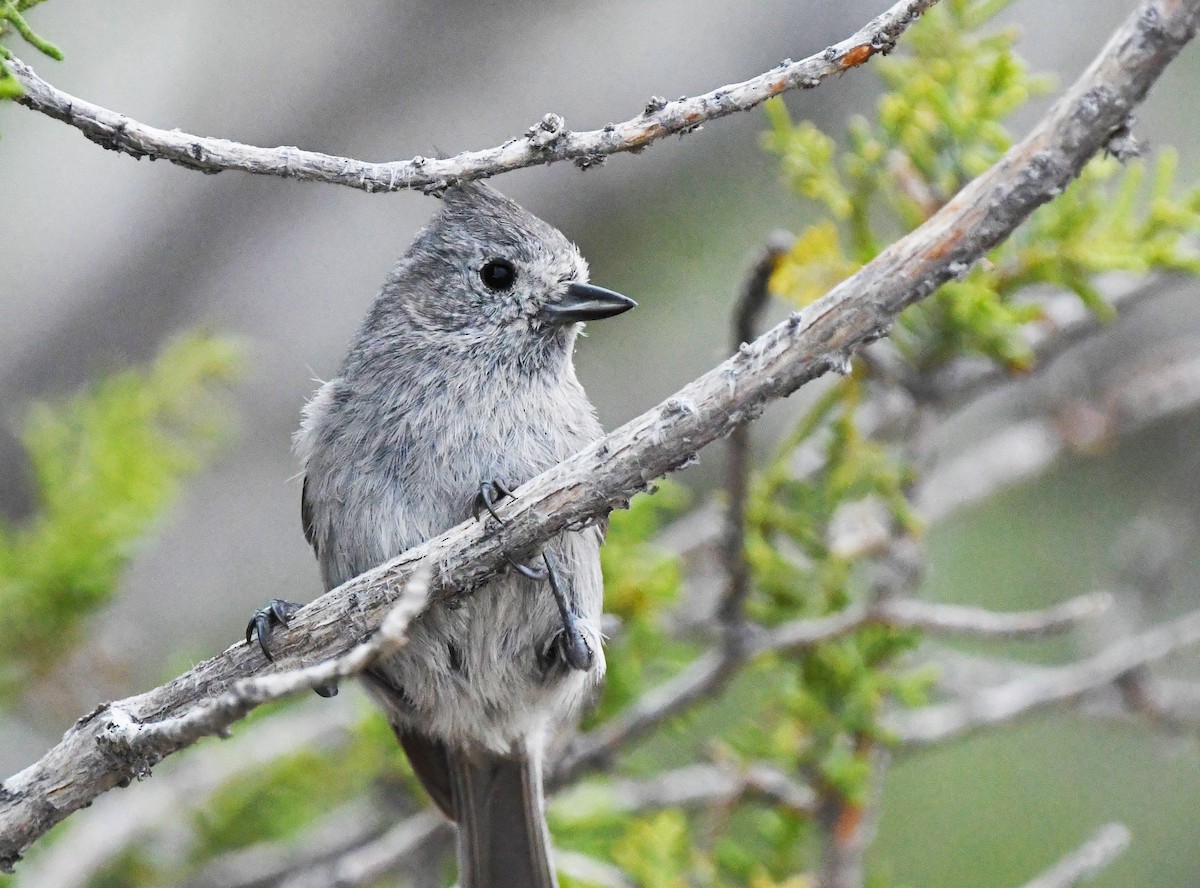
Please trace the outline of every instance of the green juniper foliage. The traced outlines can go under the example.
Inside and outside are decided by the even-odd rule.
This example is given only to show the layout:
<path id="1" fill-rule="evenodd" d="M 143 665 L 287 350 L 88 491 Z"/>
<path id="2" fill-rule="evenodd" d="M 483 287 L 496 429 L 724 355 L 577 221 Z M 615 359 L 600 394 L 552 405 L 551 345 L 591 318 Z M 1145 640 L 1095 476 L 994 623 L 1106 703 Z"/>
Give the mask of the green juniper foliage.
<path id="1" fill-rule="evenodd" d="M 56 60 L 61 60 L 63 55 L 60 49 L 52 43 L 36 33 L 22 14 L 45 0 L 0 0 L 0 100 L 13 99 L 23 94 L 23 89 L 6 64 L 6 60 L 11 59 L 11 52 L 3 45 L 14 32 L 39 51 Z"/>
<path id="2" fill-rule="evenodd" d="M 44 674 L 61 656 L 77 647 L 88 617 L 112 599 L 120 574 L 141 541 L 172 500 L 182 479 L 202 466 L 220 440 L 225 412 L 218 399 L 219 389 L 237 375 L 240 347 L 228 340 L 195 335 L 170 343 L 151 366 L 117 372 L 65 401 L 37 404 L 28 410 L 21 425 L 21 437 L 32 467 L 37 505 L 35 514 L 19 527 L 0 526 L 0 654 L 0 700 L 12 698 L 31 679 Z"/>
<path id="3" fill-rule="evenodd" d="M 662 482 L 654 496 L 639 496 L 632 501 L 628 510 L 613 513 L 601 558 L 605 581 L 605 612 L 621 620 L 620 632 L 606 644 L 607 671 L 603 699 L 584 725 L 590 727 L 625 708 L 648 686 L 665 678 L 694 654 L 695 646 L 666 638 L 662 630 L 664 616 L 676 603 L 681 584 L 681 567 L 677 558 L 667 555 L 652 542 L 666 519 L 679 513 L 687 504 L 686 490 L 673 482 Z"/>
<path id="4" fill-rule="evenodd" d="M 1016 29 L 981 35 L 975 31 L 1007 4 L 1001 0 L 947 0 L 928 12 L 906 37 L 900 52 L 875 64 L 888 89 L 878 102 L 874 119 L 852 118 L 842 148 L 810 122 L 792 123 L 780 99 L 768 103 L 767 149 L 778 155 L 788 182 L 829 216 L 804 231 L 772 282 L 778 295 L 803 305 L 815 300 L 832 284 L 874 257 L 884 245 L 918 226 L 970 180 L 993 164 L 1013 142 L 1002 121 L 1031 98 L 1047 91 L 1050 79 L 1031 74 L 1013 50 Z M 1123 167 L 1113 158 L 1096 158 L 1061 196 L 1044 206 L 1012 237 L 966 274 L 904 313 L 892 339 L 917 371 L 927 370 L 965 353 L 983 354 L 1018 370 L 1033 360 L 1019 335 L 1022 324 L 1037 317 L 1037 308 L 1019 298 L 1031 284 L 1052 284 L 1074 291 L 1093 310 L 1107 315 L 1107 306 L 1094 289 L 1092 277 L 1104 271 L 1174 269 L 1200 273 L 1200 258 L 1186 238 L 1200 229 L 1200 185 L 1185 186 L 1177 181 L 1177 155 L 1165 148 L 1153 163 L 1137 160 Z"/>

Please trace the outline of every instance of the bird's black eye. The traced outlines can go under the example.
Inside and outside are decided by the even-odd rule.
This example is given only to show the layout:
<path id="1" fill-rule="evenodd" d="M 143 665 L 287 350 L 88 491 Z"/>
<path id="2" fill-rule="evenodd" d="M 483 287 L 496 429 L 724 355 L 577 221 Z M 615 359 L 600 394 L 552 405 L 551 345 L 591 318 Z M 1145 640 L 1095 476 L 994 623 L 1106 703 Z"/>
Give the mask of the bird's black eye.
<path id="1" fill-rule="evenodd" d="M 505 259 L 489 260 L 480 270 L 481 279 L 488 288 L 494 291 L 504 291 L 510 289 L 516 281 L 516 271 L 513 265 Z"/>

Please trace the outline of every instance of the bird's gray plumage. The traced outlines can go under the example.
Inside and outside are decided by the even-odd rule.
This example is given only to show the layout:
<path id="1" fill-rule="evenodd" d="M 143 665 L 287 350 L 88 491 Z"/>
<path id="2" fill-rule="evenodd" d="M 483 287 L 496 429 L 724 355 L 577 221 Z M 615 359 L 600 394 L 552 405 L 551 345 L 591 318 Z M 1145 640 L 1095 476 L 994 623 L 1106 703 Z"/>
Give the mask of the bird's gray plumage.
<path id="1" fill-rule="evenodd" d="M 336 377 L 323 385 L 306 407 L 294 444 L 305 471 L 301 519 L 329 589 L 468 518 L 481 481 L 499 479 L 515 487 L 576 452 L 601 434 L 601 427 L 575 375 L 571 359 L 579 324 L 547 324 L 540 313 L 573 283 L 587 282 L 587 265 L 564 235 L 486 186 L 472 184 L 447 190 L 442 209 L 400 260 L 361 326 Z M 551 885 L 540 800 L 540 757 L 547 733 L 574 713 L 604 674 L 599 627 L 603 591 L 598 554 L 603 532 L 594 527 L 561 534 L 546 545 L 596 658 L 590 671 L 568 669 L 547 656 L 563 623 L 546 584 L 508 571 L 454 604 L 435 604 L 411 626 L 408 645 L 373 671 L 367 686 L 387 714 L 435 799 L 460 823 L 463 888 L 497 885 Z M 496 258 L 511 262 L 517 277 L 511 289 L 497 293 L 484 283 L 479 269 Z M 511 849 L 529 847 L 523 881 L 495 870 L 517 868 Z M 521 802 L 535 784 L 534 800 Z"/>

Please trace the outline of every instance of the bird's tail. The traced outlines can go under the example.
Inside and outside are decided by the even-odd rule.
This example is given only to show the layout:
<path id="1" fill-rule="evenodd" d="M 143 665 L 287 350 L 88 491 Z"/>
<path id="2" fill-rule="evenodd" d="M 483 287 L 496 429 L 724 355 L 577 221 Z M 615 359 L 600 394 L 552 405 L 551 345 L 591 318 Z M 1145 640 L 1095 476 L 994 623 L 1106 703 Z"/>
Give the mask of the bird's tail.
<path id="1" fill-rule="evenodd" d="M 451 749 L 439 741 L 412 733 L 397 731 L 415 769 L 437 804 L 458 824 L 459 888 L 558 888 L 549 856 L 549 838 L 545 820 L 540 767 L 535 755 L 521 754 L 502 756 L 487 752 Z"/>
<path id="2" fill-rule="evenodd" d="M 558 888 L 548 856 L 548 837 L 543 808 L 542 780 L 539 765 L 528 757 L 508 758 L 487 754 L 451 753 L 452 794 L 457 814 L 460 888 Z"/>

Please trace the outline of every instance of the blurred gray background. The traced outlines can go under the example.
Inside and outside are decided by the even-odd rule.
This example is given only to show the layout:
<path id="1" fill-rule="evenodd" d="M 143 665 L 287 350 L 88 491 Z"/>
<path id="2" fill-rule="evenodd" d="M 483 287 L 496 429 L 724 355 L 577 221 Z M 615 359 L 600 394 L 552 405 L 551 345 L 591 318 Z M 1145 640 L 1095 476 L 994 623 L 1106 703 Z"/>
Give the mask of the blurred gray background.
<path id="1" fill-rule="evenodd" d="M 30 509 L 28 476 L 11 425 L 28 400 L 68 392 L 98 372 L 152 356 L 166 336 L 199 326 L 243 336 L 250 343 L 250 375 L 237 388 L 238 436 L 216 465 L 190 486 L 129 573 L 120 600 L 99 621 L 107 658 L 68 670 L 75 710 L 27 708 L 0 728 L 0 769 L 6 774 L 35 758 L 76 716 L 97 701 L 140 690 L 236 639 L 250 611 L 274 595 L 305 601 L 321 590 L 300 530 L 291 433 L 316 377 L 327 378 L 391 264 L 437 205 L 419 194 L 369 195 L 342 188 L 230 173 L 212 176 L 103 151 L 66 126 L 8 103 L 0 111 L 0 199 L 5 225 L 0 270 L 0 516 L 17 521 Z M 314 0 L 119 2 L 100 5 L 57 0 L 35 10 L 33 24 L 67 52 L 63 64 L 23 54 L 38 72 L 62 89 L 154 125 L 266 145 L 288 144 L 376 161 L 489 146 L 519 134 L 548 110 L 560 113 L 574 130 L 634 116 L 651 95 L 695 94 L 818 50 L 854 31 L 886 2 L 617 0 L 554 3 L 412 2 L 331 4 Z M 773 227 L 802 228 L 807 212 L 779 183 L 774 161 L 757 148 L 764 119 L 752 111 L 582 173 L 569 164 L 512 173 L 492 182 L 575 239 L 592 264 L 594 281 L 636 297 L 643 307 L 618 322 L 596 326 L 578 350 L 579 371 L 608 428 L 646 409 L 724 356 L 729 305 L 751 254 Z M 957 791 L 1005 756 L 967 745 L 960 772 L 929 757 L 898 771 L 883 826 L 884 847 L 897 881 L 953 884 L 954 867 L 944 856 L 918 853 L 940 842 L 961 849 L 971 814 L 991 810 L 995 783 Z M 1018 0 L 1004 17 L 1024 27 L 1023 55 L 1069 84 L 1133 3 L 1110 0 Z M 1180 147 L 1188 176 L 1196 177 L 1199 56 L 1194 45 L 1169 71 L 1139 116 L 1138 136 Z M 1167 452 L 1194 469 L 1195 422 L 1145 443 L 1160 457 L 1135 463 L 1141 446 L 1090 465 L 1086 505 L 1121 516 L 1123 477 L 1140 490 L 1149 472 L 1170 471 Z M 878 80 L 861 69 L 789 100 L 792 111 L 838 133 L 850 112 L 870 110 Z M 1124 788 L 1133 807 L 1153 801 L 1142 781 L 1170 759 L 1176 791 L 1199 786 L 1195 748 L 1167 757 L 1151 742 L 1111 752 L 1120 762 L 1137 755 L 1139 777 Z M 1161 335 L 1196 334 L 1195 291 L 1146 308 L 1130 349 Z M 944 582 L 978 563 L 962 525 L 931 539 Z M 1075 536 L 1094 541 L 1068 583 L 1053 575 L 1044 597 L 1097 580 L 1111 537 L 1089 536 L 1086 517 Z M 1007 835 L 1025 830 L 1018 798 L 1013 809 L 980 818 L 977 841 L 1003 860 Z M 1080 834 L 1058 814 L 1050 855 L 1082 837 L 1095 819 L 1078 812 Z M 1028 747 L 1008 747 L 1010 759 L 1025 761 L 1030 749 L 1071 748 L 1067 740 L 1048 741 L 1034 724 Z M 1200 884 L 1200 859 L 1195 851 L 1178 873 L 1155 884 Z M 1080 790 L 1049 785 L 1062 768 L 1050 762 L 1051 773 L 1028 780 L 1072 804 Z M 1162 496 L 1195 500 L 1195 475 L 1183 470 Z M 1014 523 L 1009 512 L 978 531 L 987 551 Z M 1199 819 L 1180 806 L 1172 821 L 1182 844 Z M 718 455 L 711 450 L 690 477 L 700 487 L 711 479 Z M 1005 508 L 1037 510 L 1044 501 L 1032 493 Z M 1134 828 L 1136 850 L 1142 840 L 1136 815 L 1117 810 Z M 979 588 L 1004 585 L 1002 564 Z M 931 806 L 928 775 L 945 781 Z M 1043 102 L 1024 112 L 1015 129 L 1031 121 Z M 1028 555 L 1014 536 L 1014 563 Z"/>

